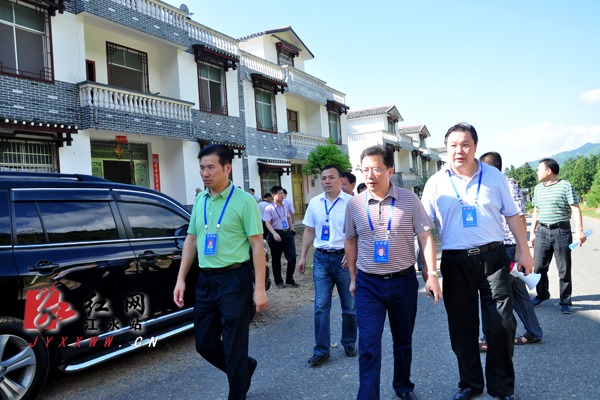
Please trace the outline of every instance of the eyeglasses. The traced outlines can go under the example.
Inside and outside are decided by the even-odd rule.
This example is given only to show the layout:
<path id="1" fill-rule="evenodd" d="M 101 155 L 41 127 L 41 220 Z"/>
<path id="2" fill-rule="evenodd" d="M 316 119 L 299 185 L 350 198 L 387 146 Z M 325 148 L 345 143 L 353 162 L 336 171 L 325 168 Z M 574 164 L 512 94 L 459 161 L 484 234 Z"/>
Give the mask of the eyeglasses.
<path id="1" fill-rule="evenodd" d="M 361 168 L 360 170 L 363 175 L 367 175 L 371 172 L 376 175 L 378 175 L 382 174 L 385 170 L 386 169 L 372 168 Z"/>

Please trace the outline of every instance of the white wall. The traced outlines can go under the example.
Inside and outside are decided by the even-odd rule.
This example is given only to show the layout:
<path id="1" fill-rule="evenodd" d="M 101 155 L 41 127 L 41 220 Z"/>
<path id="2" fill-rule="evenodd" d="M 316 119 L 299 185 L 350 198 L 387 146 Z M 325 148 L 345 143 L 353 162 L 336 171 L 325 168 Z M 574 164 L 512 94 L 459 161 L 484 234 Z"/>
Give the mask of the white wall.
<path id="1" fill-rule="evenodd" d="M 342 142 L 343 144 L 347 144 L 348 142 L 348 134 L 347 119 L 345 114 L 341 114 L 343 115 L 340 115 L 340 126 Z"/>
<path id="2" fill-rule="evenodd" d="M 181 161 L 184 167 L 183 175 L 181 178 L 180 182 L 185 188 L 185 202 L 181 202 L 184 204 L 193 204 L 195 199 L 195 189 L 199 188 L 203 190 L 204 186 L 199 171 L 199 161 L 197 157 L 200 150 L 200 146 L 197 142 L 189 141 L 183 141 L 182 144 Z"/>
<path id="3" fill-rule="evenodd" d="M 255 93 L 251 82 L 243 81 L 244 100 L 245 112 L 246 127 L 257 128 L 256 119 L 256 114 Z"/>
<path id="4" fill-rule="evenodd" d="M 238 70 L 229 69 L 226 74 L 227 103 L 228 107 L 228 115 L 230 116 L 239 117 L 240 115 L 239 94 L 238 77 Z M 199 100 L 194 102 L 199 103 Z"/>
<path id="5" fill-rule="evenodd" d="M 239 44 L 240 49 L 261 58 L 265 58 L 264 47 L 264 36 L 261 37 L 253 38 L 249 40 L 241 42 Z"/>
<path id="6" fill-rule="evenodd" d="M 179 88 L 180 97 L 178 98 L 184 101 L 193 102 L 194 104 L 193 108 L 199 109 L 199 91 L 197 82 L 198 76 L 197 64 L 194 60 L 194 56 L 181 50 L 177 50 L 177 63 L 178 75 L 180 78 L 177 84 Z"/>
<path id="7" fill-rule="evenodd" d="M 176 99 L 180 99 L 180 80 L 186 81 L 187 84 L 191 86 L 190 82 L 193 82 L 194 75 L 184 76 L 179 76 L 178 58 L 179 50 L 173 47 L 168 47 L 164 46 L 159 49 L 160 59 L 159 58 L 160 69 L 161 87 L 162 89 L 159 95 Z M 194 59 L 192 55 L 188 54 L 192 59 Z"/>
<path id="8" fill-rule="evenodd" d="M 72 135 L 73 140 L 71 146 L 64 145 L 63 147 L 58 148 L 60 168 L 60 173 L 74 173 L 92 175 L 91 160 L 91 150 L 90 137 L 88 131 L 79 130 L 77 134 Z"/>
<path id="9" fill-rule="evenodd" d="M 277 128 L 278 132 L 287 132 L 287 108 L 285 95 L 280 93 L 276 95 L 275 94 L 276 115 L 277 124 Z"/>
<path id="10" fill-rule="evenodd" d="M 243 163 L 243 159 L 236 156 L 236 157 L 233 158 L 232 162 L 232 166 L 233 184 L 236 186 L 240 186 L 244 191 L 244 186 Z"/>
<path id="11" fill-rule="evenodd" d="M 85 55 L 85 42 L 84 27 L 82 17 L 69 13 L 58 14 L 52 18 L 52 40 L 53 52 L 54 74 L 55 80 L 73 83 L 81 82 L 86 80 Z"/>
<path id="12" fill-rule="evenodd" d="M 387 130 L 387 123 L 384 124 L 383 116 L 373 116 L 369 117 L 348 120 L 347 123 L 348 128 L 348 133 L 363 132 L 367 132 L 383 130 Z"/>

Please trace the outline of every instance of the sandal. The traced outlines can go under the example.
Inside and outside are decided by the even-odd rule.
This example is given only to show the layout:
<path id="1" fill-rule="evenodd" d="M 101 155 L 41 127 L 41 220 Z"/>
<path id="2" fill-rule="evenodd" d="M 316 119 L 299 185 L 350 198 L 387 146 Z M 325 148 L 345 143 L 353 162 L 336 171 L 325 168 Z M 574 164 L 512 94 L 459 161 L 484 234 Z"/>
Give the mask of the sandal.
<path id="1" fill-rule="evenodd" d="M 519 345 L 532 344 L 541 342 L 542 339 L 536 339 L 531 335 L 527 333 L 526 333 L 521 336 L 517 337 L 514 341 L 515 345 Z"/>
<path id="2" fill-rule="evenodd" d="M 483 337 L 479 339 L 479 351 L 482 352 L 486 352 L 488 346 L 486 337 Z"/>

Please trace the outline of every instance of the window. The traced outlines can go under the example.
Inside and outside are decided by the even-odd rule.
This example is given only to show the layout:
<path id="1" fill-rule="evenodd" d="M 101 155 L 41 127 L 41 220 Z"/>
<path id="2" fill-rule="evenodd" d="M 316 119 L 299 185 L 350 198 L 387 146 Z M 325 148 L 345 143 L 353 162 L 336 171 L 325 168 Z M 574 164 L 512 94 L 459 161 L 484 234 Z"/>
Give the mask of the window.
<path id="1" fill-rule="evenodd" d="M 225 72 L 222 68 L 218 68 L 204 63 L 198 63 L 200 87 L 200 110 L 203 111 L 226 115 L 228 114 L 226 99 Z"/>
<path id="2" fill-rule="evenodd" d="M 299 132 L 298 112 L 294 111 L 288 109 L 287 112 L 288 128 L 288 132 Z"/>
<path id="3" fill-rule="evenodd" d="M 95 62 L 90 60 L 86 60 L 86 79 L 87 81 L 96 82 Z"/>
<path id="4" fill-rule="evenodd" d="M 395 121 L 391 119 L 388 119 L 388 128 L 387 130 L 392 133 L 396 133 L 395 126 Z"/>
<path id="5" fill-rule="evenodd" d="M 425 137 L 421 136 L 420 139 L 420 147 L 426 147 L 426 142 Z"/>
<path id="6" fill-rule="evenodd" d="M 56 142 L 46 141 L 24 140 L 11 140 L 10 139 L 0 141 L 0 171 L 44 172 L 51 173 L 59 173 L 58 163 L 57 146 Z"/>
<path id="7" fill-rule="evenodd" d="M 181 228 L 188 225 L 188 221 L 178 214 L 168 209 L 158 206 L 148 204 L 132 203 L 123 203 L 123 206 L 128 216 L 128 219 L 132 229 L 134 238 L 145 238 L 172 237 L 177 235 L 187 235 L 187 228 L 183 234 Z"/>
<path id="8" fill-rule="evenodd" d="M 109 85 L 149 93 L 148 74 L 148 65 L 147 54 L 133 49 L 107 42 L 108 81 Z"/>
<path id="9" fill-rule="evenodd" d="M 15 221 L 17 237 L 17 245 L 24 245 L 45 244 L 46 241 L 37 209 L 35 203 L 15 203 L 15 211 L 16 217 Z"/>
<path id="10" fill-rule="evenodd" d="M 275 172 L 270 172 L 272 173 L 264 173 L 260 175 L 262 191 L 263 194 L 269 192 L 273 186 L 280 186 L 280 174 L 279 174 Z"/>
<path id="11" fill-rule="evenodd" d="M 11 229 L 9 213 L 8 200 L 8 196 L 6 191 L 0 191 L 0 246 L 11 245 Z"/>
<path id="12" fill-rule="evenodd" d="M 0 72 L 44 81 L 53 81 L 50 24 L 48 13 L 45 9 L 31 5 L 0 0 Z"/>
<path id="13" fill-rule="evenodd" d="M 333 112 L 328 112 L 329 128 L 330 137 L 333 139 L 334 143 L 339 144 L 341 144 L 340 119 L 338 114 Z"/>
<path id="14" fill-rule="evenodd" d="M 285 65 L 293 67 L 294 65 L 294 55 L 284 50 L 280 50 L 278 53 L 278 64 L 281 66 L 285 66 Z"/>
<path id="15" fill-rule="evenodd" d="M 114 217 L 108 202 L 71 202 L 49 203 L 41 202 L 37 204 L 43 220 L 49 243 L 65 243 L 110 240 L 118 239 L 119 238 Z"/>
<path id="16" fill-rule="evenodd" d="M 275 112 L 274 99 L 273 94 L 267 91 L 255 88 L 257 120 L 257 128 L 260 130 L 276 133 L 277 132 Z"/>

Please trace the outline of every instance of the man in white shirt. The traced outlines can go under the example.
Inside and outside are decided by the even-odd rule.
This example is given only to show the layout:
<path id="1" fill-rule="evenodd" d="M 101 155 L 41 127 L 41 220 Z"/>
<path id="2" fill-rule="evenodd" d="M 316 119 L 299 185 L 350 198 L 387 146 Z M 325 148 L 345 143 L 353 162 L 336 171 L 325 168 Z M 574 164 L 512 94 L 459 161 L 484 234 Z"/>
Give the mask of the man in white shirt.
<path id="1" fill-rule="evenodd" d="M 249 191 L 250 194 L 254 197 L 257 202 L 260 202 L 261 199 L 259 195 L 256 194 L 254 189 L 252 188 L 250 188 Z"/>
<path id="2" fill-rule="evenodd" d="M 357 333 L 357 323 L 354 299 L 349 289 L 351 279 L 349 270 L 342 267 L 344 259 L 344 225 L 347 202 L 353 197 L 341 191 L 341 171 L 337 166 L 328 165 L 323 168 L 321 175 L 321 182 L 325 192 L 313 198 L 308 205 L 303 222 L 305 226 L 303 237 L 301 256 L 298 265 L 298 271 L 304 275 L 306 263 L 306 256 L 312 241 L 316 249 L 313 264 L 313 276 L 315 287 L 315 310 L 314 323 L 316 344 L 313 357 L 309 359 L 308 363 L 314 366 L 321 364 L 330 357 L 330 315 L 333 285 L 337 286 L 342 308 L 342 336 L 341 341 L 347 356 L 352 357 L 356 356 L 358 352 L 356 345 Z"/>

